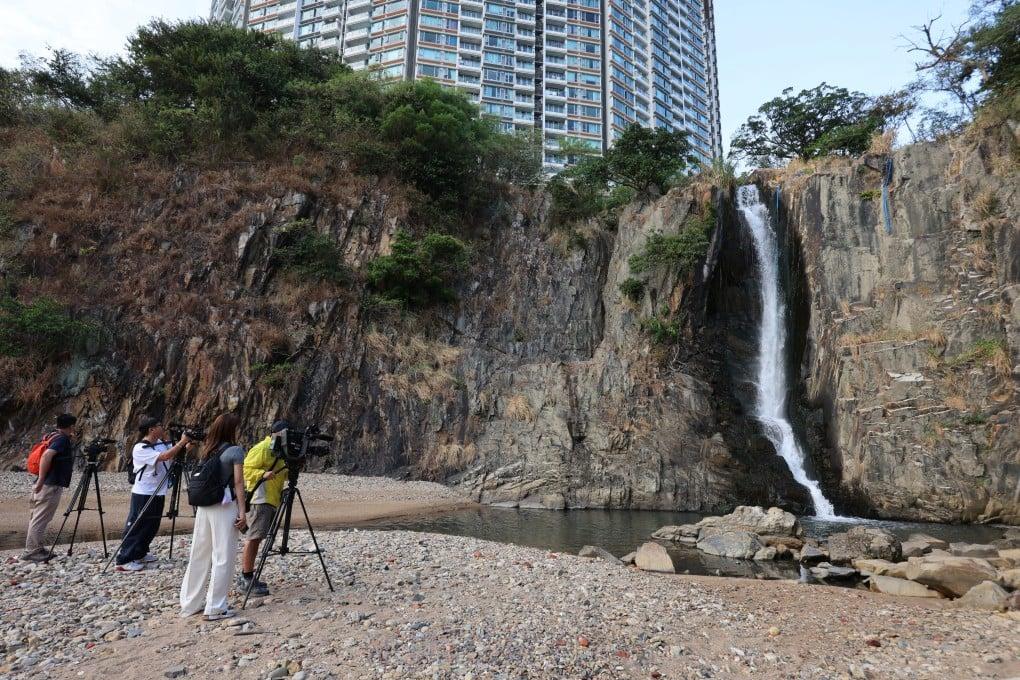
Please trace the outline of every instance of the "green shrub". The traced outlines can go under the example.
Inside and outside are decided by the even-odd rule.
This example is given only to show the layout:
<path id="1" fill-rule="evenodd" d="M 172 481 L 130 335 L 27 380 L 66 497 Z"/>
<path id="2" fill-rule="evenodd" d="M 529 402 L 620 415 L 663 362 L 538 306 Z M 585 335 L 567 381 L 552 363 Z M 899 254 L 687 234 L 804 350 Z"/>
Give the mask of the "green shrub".
<path id="1" fill-rule="evenodd" d="M 273 255 L 273 262 L 282 270 L 305 280 L 342 284 L 351 281 L 350 272 L 343 263 L 343 253 L 332 238 L 315 230 L 306 220 L 299 220 L 287 226 L 280 236 L 279 241 Z"/>
<path id="2" fill-rule="evenodd" d="M 860 192 L 859 196 L 862 201 L 872 201 L 876 200 L 881 197 L 881 189 L 870 189 Z"/>
<path id="3" fill-rule="evenodd" d="M 367 277 L 371 288 L 383 298 L 400 302 L 409 307 L 426 307 L 457 299 L 451 284 L 469 263 L 467 248 L 460 240 L 448 235 L 433 233 L 416 240 L 409 232 L 401 231 L 395 236 L 390 254 L 377 257 L 367 264 Z"/>
<path id="4" fill-rule="evenodd" d="M 629 277 L 620 284 L 620 291 L 626 298 L 633 302 L 638 302 L 643 298 L 645 287 L 645 282 L 635 278 Z"/>
<path id="5" fill-rule="evenodd" d="M 62 306 L 49 298 L 39 298 L 29 303 L 25 303 L 6 295 L 0 301 L 0 355 L 9 357 L 32 356 L 50 358 L 83 350 L 88 342 L 100 336 L 99 328 L 92 322 L 72 318 Z"/>
<path id="6" fill-rule="evenodd" d="M 705 257 L 710 243 L 710 224 L 714 224 L 714 219 L 711 223 L 701 218 L 696 218 L 688 221 L 678 234 L 667 236 L 657 232 L 650 235 L 642 251 L 632 256 L 629 261 L 630 268 L 633 273 L 639 274 L 662 268 L 673 268 L 682 274 L 689 271 Z"/>
<path id="7" fill-rule="evenodd" d="M 663 345 L 675 343 L 680 338 L 680 319 L 668 319 L 669 310 L 663 310 L 661 315 L 656 315 L 642 320 L 641 327 L 648 335 L 654 343 Z"/>
<path id="8" fill-rule="evenodd" d="M 271 389 L 286 386 L 290 381 L 297 369 L 295 365 L 289 362 L 283 362 L 279 363 L 257 363 L 252 366 L 252 371 L 259 383 L 266 387 Z"/>
<path id="9" fill-rule="evenodd" d="M 1004 351 L 1003 343 L 997 340 L 987 339 L 981 339 L 976 341 L 965 351 L 949 359 L 946 363 L 952 367 L 960 366 L 971 362 L 990 359 Z"/>

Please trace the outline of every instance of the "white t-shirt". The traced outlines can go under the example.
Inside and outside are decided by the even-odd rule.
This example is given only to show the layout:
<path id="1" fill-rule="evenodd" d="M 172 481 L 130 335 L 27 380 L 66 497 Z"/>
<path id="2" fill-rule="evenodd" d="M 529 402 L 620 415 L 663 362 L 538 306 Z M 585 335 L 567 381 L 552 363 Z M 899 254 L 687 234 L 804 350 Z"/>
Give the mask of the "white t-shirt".
<path id="1" fill-rule="evenodd" d="M 136 476 L 132 490 L 132 494 L 149 495 L 166 495 L 168 485 L 163 483 L 168 473 L 170 461 L 157 461 L 157 456 L 173 447 L 170 443 L 161 441 L 151 444 L 143 440 L 136 444 L 132 453 L 133 469 Z"/>

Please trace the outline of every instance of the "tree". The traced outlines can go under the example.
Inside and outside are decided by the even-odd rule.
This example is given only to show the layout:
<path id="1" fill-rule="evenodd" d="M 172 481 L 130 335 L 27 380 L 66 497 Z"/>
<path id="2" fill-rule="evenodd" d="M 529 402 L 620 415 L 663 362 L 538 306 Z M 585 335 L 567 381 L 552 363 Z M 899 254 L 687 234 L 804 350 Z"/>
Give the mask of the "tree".
<path id="1" fill-rule="evenodd" d="M 856 155 L 865 152 L 872 136 L 893 119 L 903 115 L 909 103 L 906 93 L 898 93 L 882 98 L 873 99 L 861 93 L 822 83 L 818 86 L 793 95 L 793 88 L 784 89 L 782 95 L 767 102 L 739 128 L 730 145 L 735 155 L 772 165 L 795 158 L 807 159 L 828 154 Z"/>
<path id="2" fill-rule="evenodd" d="M 916 28 L 921 34 L 920 40 L 908 40 L 910 51 L 922 55 L 922 60 L 916 64 L 922 86 L 934 91 L 950 93 L 970 115 L 988 96 L 1004 99 L 1016 96 L 1020 91 L 1020 4 L 1013 0 L 983 0 L 972 5 L 970 21 L 960 26 L 953 27 L 948 34 L 937 34 L 936 26 L 942 17 L 938 17 Z"/>
<path id="3" fill-rule="evenodd" d="M 593 174 L 601 173 L 608 183 L 628 187 L 640 193 L 647 192 L 653 187 L 663 189 L 691 163 L 690 148 L 685 131 L 672 131 L 661 128 L 652 129 L 631 123 L 602 157 L 595 157 L 585 161 L 593 164 Z"/>

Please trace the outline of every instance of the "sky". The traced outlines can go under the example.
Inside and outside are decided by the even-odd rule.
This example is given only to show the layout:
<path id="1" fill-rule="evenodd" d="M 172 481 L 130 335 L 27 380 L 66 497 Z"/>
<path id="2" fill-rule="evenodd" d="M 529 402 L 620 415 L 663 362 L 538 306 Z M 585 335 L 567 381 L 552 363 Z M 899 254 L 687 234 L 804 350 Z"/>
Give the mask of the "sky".
<path id="1" fill-rule="evenodd" d="M 903 36 L 913 33 L 913 27 L 942 14 L 945 27 L 965 19 L 970 0 L 715 0 L 723 141 L 726 146 L 733 133 L 764 102 L 779 94 L 790 85 L 798 91 L 825 82 L 874 95 L 900 88 L 914 77 L 914 55 L 908 54 Z M 40 54 L 49 46 L 66 48 L 83 53 L 111 54 L 120 51 L 132 29 L 156 16 L 178 19 L 208 16 L 210 0 L 47 0 L 43 2 L 23 0 L 0 0 L 0 66 L 16 66 L 20 52 Z"/>
<path id="2" fill-rule="evenodd" d="M 903 86 L 915 78 L 914 63 L 918 55 L 908 53 L 904 36 L 914 37 L 914 27 L 941 15 L 939 24 L 948 28 L 965 20 L 972 0 L 714 0 L 715 11 L 723 144 L 727 147 L 733 134 L 761 105 L 791 86 L 798 92 L 825 82 L 874 95 L 890 92 Z"/>

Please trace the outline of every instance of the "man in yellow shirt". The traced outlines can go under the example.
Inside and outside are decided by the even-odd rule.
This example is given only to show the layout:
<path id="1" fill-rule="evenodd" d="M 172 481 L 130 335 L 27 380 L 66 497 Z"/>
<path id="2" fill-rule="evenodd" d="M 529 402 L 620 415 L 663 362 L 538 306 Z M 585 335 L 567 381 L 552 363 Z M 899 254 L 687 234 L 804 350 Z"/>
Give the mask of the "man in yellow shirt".
<path id="1" fill-rule="evenodd" d="M 238 578 L 238 587 L 247 591 L 254 577 L 255 563 L 261 541 L 267 536 L 276 511 L 280 504 L 282 491 L 287 480 L 286 462 L 272 452 L 273 435 L 287 431 L 289 424 L 281 419 L 273 424 L 271 434 L 250 449 L 244 460 L 244 475 L 246 491 L 251 495 L 247 517 L 248 528 L 242 554 L 242 568 Z M 257 596 L 269 595 L 269 590 L 265 583 L 258 581 L 251 588 L 251 594 Z"/>

